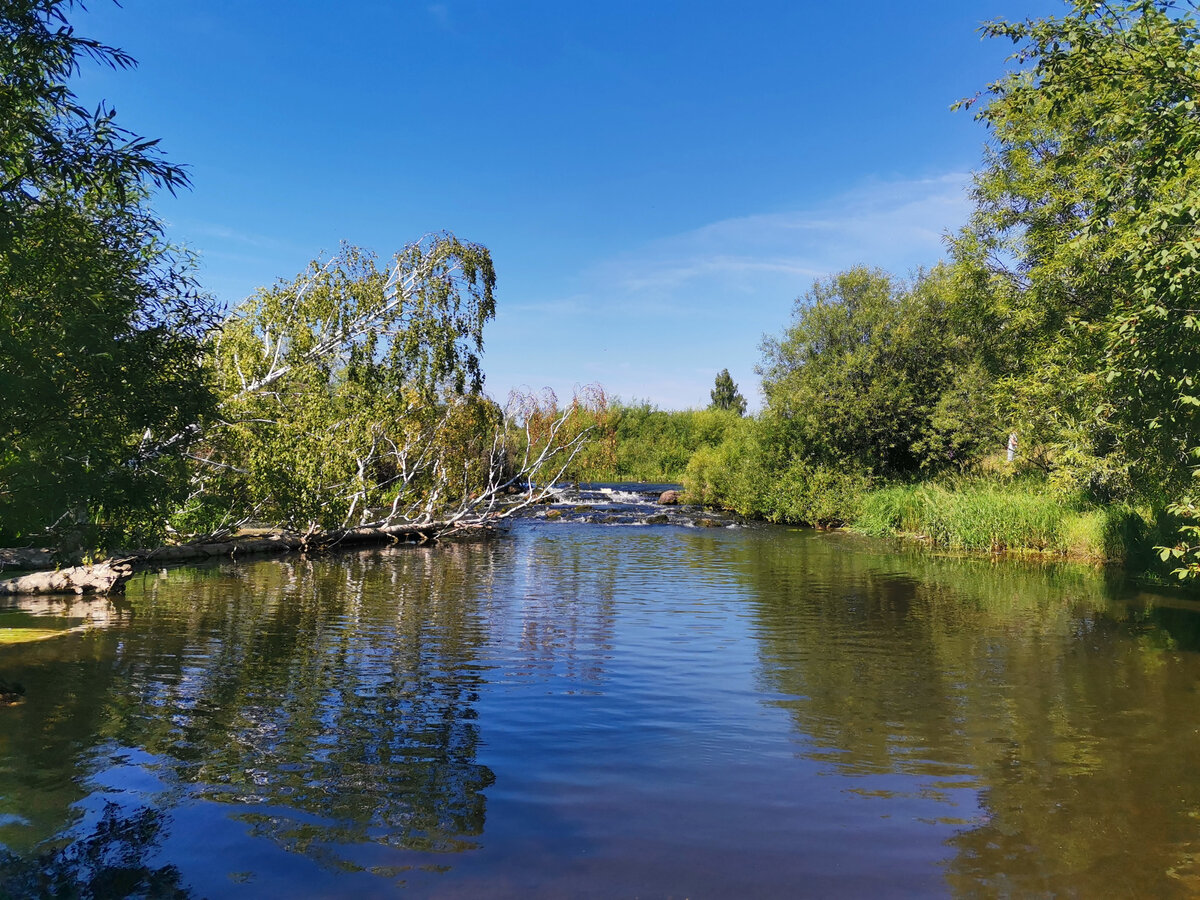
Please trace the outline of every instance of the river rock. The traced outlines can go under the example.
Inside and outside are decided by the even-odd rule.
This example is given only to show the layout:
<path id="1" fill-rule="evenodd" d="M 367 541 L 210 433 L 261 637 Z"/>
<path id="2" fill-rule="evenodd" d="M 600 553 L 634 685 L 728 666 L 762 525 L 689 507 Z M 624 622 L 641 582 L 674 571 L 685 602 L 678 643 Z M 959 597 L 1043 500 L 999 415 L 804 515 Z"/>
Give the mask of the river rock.
<path id="1" fill-rule="evenodd" d="M 669 524 L 670 520 L 666 514 L 657 514 L 646 517 L 645 523 L 649 525 Z"/>
<path id="2" fill-rule="evenodd" d="M 677 505 L 680 499 L 680 495 L 678 491 L 674 490 L 667 490 L 662 493 L 658 501 L 660 505 Z"/>

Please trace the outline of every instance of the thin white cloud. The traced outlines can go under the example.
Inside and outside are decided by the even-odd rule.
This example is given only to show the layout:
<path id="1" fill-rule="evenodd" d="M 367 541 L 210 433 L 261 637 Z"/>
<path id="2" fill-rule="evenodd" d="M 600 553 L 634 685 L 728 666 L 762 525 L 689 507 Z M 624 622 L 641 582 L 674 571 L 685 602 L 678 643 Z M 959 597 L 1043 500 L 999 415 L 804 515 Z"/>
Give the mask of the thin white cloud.
<path id="1" fill-rule="evenodd" d="M 209 238 L 250 247 L 275 249 L 288 247 L 287 243 L 278 239 L 237 230 L 220 224 L 200 222 L 184 222 L 176 226 L 177 230 L 185 232 L 189 235 Z"/>
<path id="2" fill-rule="evenodd" d="M 820 270 L 796 262 L 787 258 L 756 258 L 748 256 L 723 255 L 696 257 L 674 265 L 665 265 L 625 276 L 620 283 L 624 289 L 635 292 L 648 289 L 663 289 L 676 287 L 698 278 L 726 275 L 769 273 L 809 278 L 822 274 Z"/>
<path id="3" fill-rule="evenodd" d="M 451 30 L 451 25 L 450 14 L 448 6 L 443 3 L 435 3 L 427 6 L 427 12 L 438 27 L 444 30 Z"/>
<path id="4" fill-rule="evenodd" d="M 578 294 L 534 302 L 517 302 L 503 305 L 500 310 L 500 315 L 533 313 L 558 315 L 582 313 L 587 311 L 587 305 L 591 299 L 590 295 Z"/>
<path id="5" fill-rule="evenodd" d="M 904 272 L 917 265 L 933 263 L 943 255 L 942 235 L 965 221 L 970 209 L 966 189 L 970 175 L 956 172 L 929 179 L 869 183 L 815 209 L 754 215 L 723 220 L 652 243 L 621 258 L 600 265 L 622 290 L 635 294 L 647 291 L 674 292 L 698 280 L 766 279 L 771 282 L 798 277 L 808 281 L 852 265 L 866 263 Z"/>
<path id="6" fill-rule="evenodd" d="M 520 313 L 539 312 L 538 329 L 519 333 L 507 326 L 502 340 L 489 344 L 489 384 L 541 382 L 564 386 L 580 379 L 596 380 L 623 397 L 648 397 L 666 409 L 706 405 L 714 374 L 727 366 L 752 405 L 759 392 L 754 369 L 762 336 L 779 332 L 788 322 L 793 303 L 815 280 L 856 264 L 874 265 L 901 275 L 944 257 L 943 235 L 965 223 L 970 212 L 968 172 L 955 172 L 927 179 L 872 181 L 812 208 L 729 218 L 657 240 L 587 267 L 575 277 L 575 290 L 521 301 Z M 542 377 L 530 377 L 529 364 L 535 358 Z M 521 373 L 520 381 L 512 381 L 505 372 Z"/>

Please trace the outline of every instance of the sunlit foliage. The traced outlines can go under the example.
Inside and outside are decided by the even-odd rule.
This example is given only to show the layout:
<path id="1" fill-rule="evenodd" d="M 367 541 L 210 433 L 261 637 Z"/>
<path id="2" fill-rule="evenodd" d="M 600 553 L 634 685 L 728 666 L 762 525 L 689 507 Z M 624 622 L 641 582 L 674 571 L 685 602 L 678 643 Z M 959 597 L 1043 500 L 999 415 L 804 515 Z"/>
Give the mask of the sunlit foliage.
<path id="1" fill-rule="evenodd" d="M 74 4 L 57 0 L 2 0 L 0 14 L 0 409 L 0 541 L 38 540 L 89 546 L 152 538 L 187 483 L 179 451 L 147 454 L 156 441 L 180 430 L 210 409 L 212 399 L 202 376 L 202 338 L 212 319 L 210 303 L 191 279 L 189 258 L 164 243 L 161 224 L 146 205 L 149 188 L 186 186 L 186 173 L 159 156 L 155 141 L 142 139 L 118 126 L 110 109 L 84 110 L 67 83 L 86 58 L 114 68 L 130 68 L 134 61 L 122 51 L 74 34 L 64 15 Z"/>

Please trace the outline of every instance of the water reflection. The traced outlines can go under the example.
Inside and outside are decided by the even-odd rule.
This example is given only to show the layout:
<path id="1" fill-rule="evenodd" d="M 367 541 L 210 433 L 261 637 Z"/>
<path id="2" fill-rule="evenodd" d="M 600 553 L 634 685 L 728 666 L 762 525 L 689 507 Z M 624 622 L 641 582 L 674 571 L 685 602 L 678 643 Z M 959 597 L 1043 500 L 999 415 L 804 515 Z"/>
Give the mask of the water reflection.
<path id="1" fill-rule="evenodd" d="M 195 895 L 184 885 L 180 871 L 173 865 L 154 866 L 149 860 L 160 847 L 168 818 L 163 812 L 144 808 L 126 813 L 116 804 L 109 801 L 91 831 L 73 841 L 25 859 L 0 848 L 0 896 L 11 898 L 105 898 L 150 897 L 162 900 L 187 900 Z"/>
<path id="2" fill-rule="evenodd" d="M 180 892 L 267 895 L 388 894 L 399 884 L 446 896 L 680 895 L 917 894 L 1184 896 L 1200 890 L 1200 780 L 1192 770 L 1200 725 L 1200 616 L 1189 602 L 1154 596 L 1091 571 L 932 558 L 845 536 L 766 529 L 615 528 L 526 524 L 501 541 L 179 570 L 136 582 L 111 625 L 0 651 L 0 679 L 25 685 L 25 703 L 0 710 L 0 842 L 9 848 L 4 878 L 56 877 L 95 855 Z"/>
<path id="3" fill-rule="evenodd" d="M 0 598 L 0 644 L 61 636 L 65 633 L 76 632 L 125 624 L 131 615 L 129 604 L 121 600 L 76 597 L 4 596 Z"/>
<path id="4" fill-rule="evenodd" d="M 741 573 L 756 585 L 764 680 L 780 693 L 810 756 L 834 772 L 872 782 L 868 776 L 897 773 L 912 776 L 909 789 L 946 801 L 944 822 L 966 826 L 947 841 L 954 854 L 945 863 L 949 887 L 965 895 L 1189 896 L 1200 889 L 1200 783 L 1194 775 L 1200 688 L 1196 638 L 1200 611 L 1186 604 L 1146 606 L 1150 599 L 1079 569 L 988 565 L 976 560 L 929 559 L 846 548 L 853 538 L 790 543 L 759 541 Z M 896 796 L 889 791 L 849 788 L 871 796 Z M 972 788 L 974 804 L 964 804 L 959 788 Z"/>
<path id="5" fill-rule="evenodd" d="M 519 559 L 504 588 L 508 595 L 488 624 L 495 643 L 509 637 L 521 651 L 513 655 L 517 664 L 509 677 L 552 679 L 562 684 L 565 691 L 596 690 L 606 681 L 606 661 L 613 651 L 612 632 L 616 621 L 616 589 L 630 561 L 619 556 L 598 554 L 596 545 L 569 532 L 564 534 L 544 533 Z"/>
<path id="6" fill-rule="evenodd" d="M 0 733 L 0 754 L 9 759 L 43 759 L 46 782 L 25 768 L 0 770 L 0 793 L 10 822 L 31 824 L 0 826 L 0 840 L 27 846 L 55 829 L 82 794 L 75 779 L 62 777 L 81 761 L 98 772 L 125 748 L 138 748 L 157 760 L 143 765 L 164 782 L 191 786 L 190 798 L 237 805 L 251 832 L 297 851 L 370 841 L 437 853 L 467 849 L 484 826 L 486 788 L 495 776 L 474 760 L 479 737 L 473 706 L 480 681 L 478 649 L 485 637 L 476 608 L 490 562 L 490 544 L 391 553 L 371 554 L 313 561 L 297 558 L 241 567 L 197 569 L 147 581 L 138 597 L 138 618 L 129 630 L 81 635 L 84 646 L 34 645 L 4 657 L 5 671 L 21 673 L 30 698 Z M 50 746 L 56 757 L 45 760 L 41 747 Z"/>

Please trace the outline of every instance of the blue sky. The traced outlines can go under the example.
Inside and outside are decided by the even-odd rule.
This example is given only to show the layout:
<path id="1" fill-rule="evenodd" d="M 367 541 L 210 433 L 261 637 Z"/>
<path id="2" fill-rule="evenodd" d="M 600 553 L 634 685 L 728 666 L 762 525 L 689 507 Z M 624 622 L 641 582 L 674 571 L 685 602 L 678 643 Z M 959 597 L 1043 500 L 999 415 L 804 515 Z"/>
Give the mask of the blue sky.
<path id="1" fill-rule="evenodd" d="M 803 2 L 554 2 L 346 0 L 340 4 L 274 0 L 124 0 L 123 6 L 96 0 L 72 18 L 79 32 L 121 47 L 140 61 L 132 73 L 88 68 L 74 86 L 84 100 L 108 99 L 125 128 L 160 139 L 170 160 L 189 165 L 194 190 L 154 201 L 173 238 L 199 253 L 205 287 L 231 304 L 347 241 L 388 255 L 429 231 L 447 230 L 490 247 L 498 272 L 498 315 L 486 334 L 487 390 L 502 401 L 511 387 L 552 388 L 564 399 L 575 385 L 597 382 L 625 400 L 647 399 L 666 409 L 706 405 L 715 374 L 727 366 L 753 406 L 758 404 L 758 342 L 787 324 L 794 301 L 816 278 L 860 262 L 904 274 L 943 255 L 941 235 L 966 220 L 969 173 L 979 164 L 985 133 L 968 115 L 948 108 L 1002 74 L 1010 46 L 978 36 L 981 21 L 1061 13 L 1058 0 L 970 0 L 836 4 Z"/>

